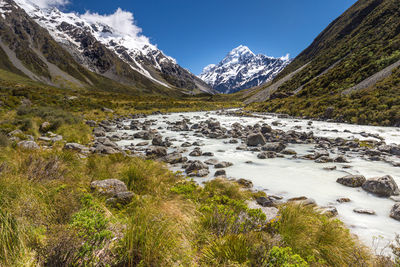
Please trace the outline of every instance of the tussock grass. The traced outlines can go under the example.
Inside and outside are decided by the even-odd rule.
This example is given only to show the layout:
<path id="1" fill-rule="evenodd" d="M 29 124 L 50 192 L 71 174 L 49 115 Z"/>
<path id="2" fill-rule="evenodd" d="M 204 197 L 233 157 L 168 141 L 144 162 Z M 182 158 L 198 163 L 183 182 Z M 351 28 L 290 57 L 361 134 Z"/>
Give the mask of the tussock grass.
<path id="1" fill-rule="evenodd" d="M 292 204 L 284 205 L 281 209 L 281 218 L 277 225 L 277 229 L 283 240 L 286 244 L 292 248 L 294 252 L 298 254 L 308 261 L 331 266 L 365 266 L 370 262 L 371 256 L 366 248 L 359 243 L 350 233 L 345 227 L 342 222 L 337 219 L 329 218 L 321 214 L 312 207 Z"/>
<path id="2" fill-rule="evenodd" d="M 131 160 L 131 164 L 123 171 L 122 176 L 122 180 L 127 184 L 128 188 L 136 193 L 154 195 L 158 195 L 164 192 L 168 192 L 171 185 L 178 181 L 178 176 L 174 174 L 167 169 L 160 163 L 148 160 L 144 160 L 136 158 L 136 159 Z"/>
<path id="3" fill-rule="evenodd" d="M 121 260 L 124 265 L 133 266 L 171 266 L 175 265 L 188 266 L 194 264 L 191 243 L 193 236 L 191 229 L 194 225 L 195 216 L 193 211 L 194 207 L 190 206 L 186 203 L 176 200 L 168 201 L 161 203 L 154 199 L 145 199 L 134 209 L 128 221 L 127 229 L 118 249 L 121 256 Z"/>

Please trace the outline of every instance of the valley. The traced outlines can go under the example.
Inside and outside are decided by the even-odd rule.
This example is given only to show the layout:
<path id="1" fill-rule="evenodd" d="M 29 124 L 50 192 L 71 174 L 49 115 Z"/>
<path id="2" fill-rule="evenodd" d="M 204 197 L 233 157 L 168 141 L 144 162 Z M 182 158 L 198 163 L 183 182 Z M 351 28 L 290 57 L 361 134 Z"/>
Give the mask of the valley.
<path id="1" fill-rule="evenodd" d="M 0 0 L 0 266 L 288 266 L 366 266 L 399 267 L 400 260 L 400 6 L 396 0 L 359 0 L 333 21 L 298 56 L 273 57 L 254 52 L 244 43 L 228 49 L 215 46 L 217 52 L 207 51 L 207 59 L 223 58 L 219 63 L 209 65 L 197 76 L 142 33 L 132 12 L 119 8 L 113 13 L 101 14 L 87 10 L 80 13 L 66 7 L 73 2 L 61 0 Z M 173 40 L 173 48 L 187 48 L 182 41 Z M 192 50 L 188 57 L 201 55 L 201 51 Z M 207 45 L 215 41 L 199 35 Z M 178 36 L 190 35 L 192 29 Z"/>

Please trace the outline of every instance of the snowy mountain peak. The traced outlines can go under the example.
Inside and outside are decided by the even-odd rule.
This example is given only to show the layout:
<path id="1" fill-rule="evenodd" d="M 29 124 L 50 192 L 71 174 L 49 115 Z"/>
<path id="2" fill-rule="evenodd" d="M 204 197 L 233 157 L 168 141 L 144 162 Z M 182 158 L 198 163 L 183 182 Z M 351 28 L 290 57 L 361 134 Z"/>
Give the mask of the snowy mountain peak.
<path id="1" fill-rule="evenodd" d="M 204 68 L 199 77 L 213 88 L 222 93 L 232 93 L 244 89 L 260 85 L 271 80 L 285 67 L 290 63 L 289 54 L 280 58 L 269 57 L 261 54 L 257 55 L 252 52 L 247 46 L 241 45 L 229 52 L 223 60 L 219 63 L 217 65 L 211 64 Z"/>
<path id="2" fill-rule="evenodd" d="M 235 64 L 239 62 L 244 61 L 255 56 L 255 54 L 246 46 L 241 45 L 236 48 L 235 48 L 230 52 L 228 54 L 221 62 L 220 64 Z"/>
<path id="3" fill-rule="evenodd" d="M 197 77 L 177 64 L 176 60 L 166 55 L 155 45 L 150 42 L 149 38 L 142 34 L 142 29 L 135 24 L 133 13 L 118 8 L 114 13 L 105 15 L 87 11 L 83 14 L 62 12 L 56 7 L 65 5 L 69 0 L 14 0 L 34 21 L 49 32 L 52 38 L 60 44 L 73 56 L 75 60 L 88 69 L 104 76 L 122 81 L 120 78 L 116 78 L 121 72 L 129 78 L 134 76 L 127 74 L 132 70 L 137 72 L 154 82 L 169 88 L 176 87 L 195 91 L 214 92 L 210 87 Z M 114 64 L 121 65 L 119 61 L 129 65 L 130 70 L 124 71 Z M 13 1 L 11 0 L 0 0 L 1 1 Z"/>

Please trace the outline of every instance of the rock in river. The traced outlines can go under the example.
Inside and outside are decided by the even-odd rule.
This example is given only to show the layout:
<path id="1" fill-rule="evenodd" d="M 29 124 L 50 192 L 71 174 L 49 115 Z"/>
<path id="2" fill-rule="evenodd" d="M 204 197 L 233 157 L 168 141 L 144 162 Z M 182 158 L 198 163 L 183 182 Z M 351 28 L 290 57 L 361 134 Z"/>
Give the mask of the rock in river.
<path id="1" fill-rule="evenodd" d="M 266 143 L 266 141 L 264 137 L 261 133 L 254 133 L 247 136 L 247 144 L 248 146 L 252 146 L 265 145 Z"/>
<path id="2" fill-rule="evenodd" d="M 371 215 L 375 215 L 376 214 L 375 211 L 368 209 L 359 208 L 355 208 L 353 211 L 356 213 L 363 214 Z"/>
<path id="3" fill-rule="evenodd" d="M 389 197 L 393 195 L 399 195 L 399 189 L 396 183 L 393 178 L 389 175 L 385 175 L 387 176 L 371 178 L 366 181 L 362 186 L 362 188 L 366 191 L 377 195 L 383 197 Z"/>
<path id="4" fill-rule="evenodd" d="M 391 217 L 399 221 L 400 221 L 400 203 L 396 203 L 392 208 L 390 213 L 390 217 Z"/>
<path id="5" fill-rule="evenodd" d="M 366 178 L 362 175 L 348 175 L 337 179 L 336 182 L 337 182 L 345 186 L 352 187 L 359 187 L 363 185 L 366 180 Z"/>

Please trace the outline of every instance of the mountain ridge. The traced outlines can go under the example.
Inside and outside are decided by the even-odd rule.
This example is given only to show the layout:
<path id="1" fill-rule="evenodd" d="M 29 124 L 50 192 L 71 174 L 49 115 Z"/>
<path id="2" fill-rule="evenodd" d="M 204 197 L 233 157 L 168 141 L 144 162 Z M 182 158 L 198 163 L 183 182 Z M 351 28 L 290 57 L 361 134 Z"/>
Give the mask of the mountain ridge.
<path id="1" fill-rule="evenodd" d="M 316 37 L 314 41 L 287 66 L 270 84 L 259 89 L 244 101 L 248 103 L 261 102 L 256 109 L 277 112 L 287 113 L 298 116 L 308 116 L 333 119 L 361 124 L 400 125 L 400 98 L 398 93 L 400 89 L 398 82 L 400 69 L 396 63 L 400 60 L 400 7 L 397 0 L 359 0 L 330 24 Z"/>
<path id="2" fill-rule="evenodd" d="M 25 31 L 24 36 L 19 36 L 14 32 L 14 41 L 6 45 L 10 48 L 11 43 L 24 43 L 25 51 L 25 56 L 18 55 L 24 62 L 31 57 L 37 57 L 30 63 L 21 64 L 35 66 L 39 61 L 42 67 L 36 66 L 37 70 L 44 71 L 46 78 L 37 78 L 43 74 L 37 75 L 34 79 L 53 85 L 54 76 L 68 77 L 68 71 L 52 76 L 45 72 L 46 64 L 36 56 L 37 52 L 29 50 L 31 45 L 25 41 L 37 38 L 34 34 L 39 34 L 46 37 L 40 41 L 40 47 L 48 47 L 49 43 L 57 44 L 63 48 L 57 48 L 61 55 L 57 64 L 61 62 L 74 62 L 74 68 L 85 68 L 78 73 L 93 72 L 105 78 L 104 88 L 108 82 L 110 87 L 134 87 L 144 92 L 157 92 L 192 94 L 203 93 L 216 93 L 210 87 L 193 74 L 179 66 L 175 60 L 165 55 L 153 45 L 144 43 L 141 50 L 129 49 L 120 44 L 126 39 L 133 47 L 136 41 L 132 36 L 124 35 L 105 24 L 91 23 L 89 19 L 83 19 L 76 13 L 64 13 L 56 8 L 40 8 L 28 0 L 19 0 L 15 2 L 10 0 L 2 0 L 0 7 L 1 18 L 0 23 L 4 23 L 2 28 L 12 31 L 15 23 L 19 20 L 18 25 L 32 25 L 31 28 L 44 30 Z M 82 85 L 73 80 L 73 85 L 78 87 L 93 86 L 93 82 L 89 82 L 86 76 Z M 67 81 L 57 86 L 69 86 L 70 76 Z M 13 14 L 8 11 L 12 6 Z M 24 32 L 24 26 L 18 32 Z M 89 77 L 94 74 L 84 74 Z M 10 50 L 15 49 L 15 45 Z"/>
<path id="3" fill-rule="evenodd" d="M 257 55 L 250 50 L 247 46 L 241 45 L 231 51 L 217 64 L 211 64 L 205 67 L 199 77 L 213 88 L 222 93 L 232 93 L 255 86 L 258 86 L 271 80 L 290 63 L 289 56 L 278 58 L 270 57 L 260 54 Z"/>

